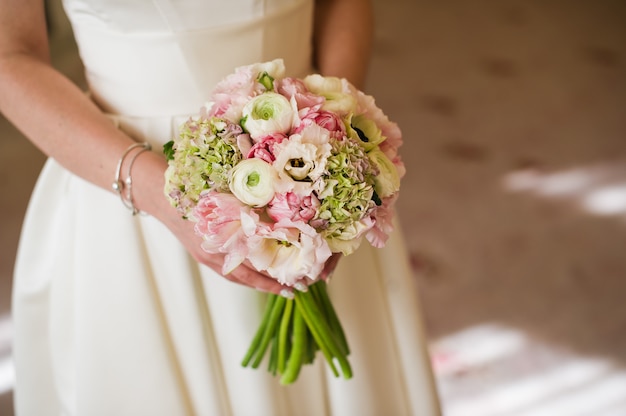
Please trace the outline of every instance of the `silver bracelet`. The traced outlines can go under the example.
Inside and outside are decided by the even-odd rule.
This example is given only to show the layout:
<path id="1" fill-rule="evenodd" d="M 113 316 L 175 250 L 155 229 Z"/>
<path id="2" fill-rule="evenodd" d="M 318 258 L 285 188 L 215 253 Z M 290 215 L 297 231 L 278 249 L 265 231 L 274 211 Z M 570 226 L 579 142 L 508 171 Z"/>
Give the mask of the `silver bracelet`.
<path id="1" fill-rule="evenodd" d="M 123 204 L 131 211 L 133 216 L 141 212 L 135 207 L 132 195 L 132 167 L 137 157 L 143 152 L 151 149 L 151 145 L 146 142 L 142 143 L 134 143 L 127 148 L 119 160 L 116 169 L 115 179 L 112 185 L 112 189 L 117 193 L 118 193 Z M 123 182 L 121 178 L 121 173 L 124 161 L 127 157 L 134 149 L 138 149 L 134 154 L 128 166 L 126 179 Z"/>

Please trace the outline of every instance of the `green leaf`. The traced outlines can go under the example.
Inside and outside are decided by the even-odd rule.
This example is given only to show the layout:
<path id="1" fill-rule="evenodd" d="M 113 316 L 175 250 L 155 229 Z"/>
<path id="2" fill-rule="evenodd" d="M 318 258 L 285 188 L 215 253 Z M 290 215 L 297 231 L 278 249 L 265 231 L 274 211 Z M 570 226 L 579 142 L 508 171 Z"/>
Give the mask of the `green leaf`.
<path id="1" fill-rule="evenodd" d="M 174 154 L 175 152 L 173 148 L 174 144 L 174 143 L 173 139 L 163 145 L 163 152 L 165 156 L 167 161 L 170 161 L 174 159 Z"/>
<path id="2" fill-rule="evenodd" d="M 265 88 L 265 89 L 269 91 L 273 90 L 273 84 L 274 78 L 270 76 L 267 72 L 262 72 L 264 73 L 259 74 L 258 79 L 257 77 L 258 82 L 262 84 Z"/>

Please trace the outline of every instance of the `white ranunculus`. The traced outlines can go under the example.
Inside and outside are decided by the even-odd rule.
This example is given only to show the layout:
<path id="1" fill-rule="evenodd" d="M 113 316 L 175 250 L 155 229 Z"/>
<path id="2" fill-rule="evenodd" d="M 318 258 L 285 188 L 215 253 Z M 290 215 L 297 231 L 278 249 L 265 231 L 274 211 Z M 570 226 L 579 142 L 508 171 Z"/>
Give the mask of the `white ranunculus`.
<path id="1" fill-rule="evenodd" d="M 343 93 L 333 93 L 325 95 L 326 101 L 322 104 L 322 109 L 331 112 L 341 115 L 348 114 L 356 110 L 357 105 L 357 101 L 352 95 Z"/>
<path id="2" fill-rule="evenodd" d="M 391 160 L 378 148 L 371 150 L 368 154 L 371 162 L 379 169 L 379 173 L 375 178 L 374 188 L 377 194 L 381 198 L 385 198 L 399 191 L 400 185 L 400 177 L 397 168 Z"/>
<path id="3" fill-rule="evenodd" d="M 261 74 L 265 72 L 274 79 L 281 78 L 285 77 L 285 67 L 283 59 L 274 59 L 276 60 L 256 64 L 252 65 L 252 71 Z"/>
<path id="4" fill-rule="evenodd" d="M 253 98 L 243 107 L 242 116 L 242 126 L 250 135 L 252 139 L 259 139 L 267 135 L 274 133 L 278 133 L 287 134 L 291 129 L 297 114 L 294 110 L 289 100 L 280 94 L 272 92 L 266 92 Z"/>
<path id="5" fill-rule="evenodd" d="M 326 77 L 319 74 L 313 74 L 305 77 L 303 81 L 306 87 L 311 91 L 317 94 L 324 95 L 328 93 L 339 93 L 343 92 L 343 85 L 341 79 L 336 77 Z"/>
<path id="6" fill-rule="evenodd" d="M 229 185 L 231 191 L 239 200 L 245 204 L 256 207 L 261 207 L 266 205 L 273 199 L 275 192 L 274 186 L 278 178 L 277 173 L 271 165 L 261 159 L 253 158 L 243 160 L 234 167 L 231 172 L 231 179 Z"/>

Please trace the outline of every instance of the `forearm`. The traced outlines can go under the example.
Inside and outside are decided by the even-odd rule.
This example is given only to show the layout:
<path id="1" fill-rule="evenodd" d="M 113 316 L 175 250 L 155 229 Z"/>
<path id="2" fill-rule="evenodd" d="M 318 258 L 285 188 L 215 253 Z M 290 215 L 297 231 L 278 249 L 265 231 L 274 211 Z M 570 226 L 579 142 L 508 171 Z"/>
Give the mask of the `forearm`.
<path id="1" fill-rule="evenodd" d="M 104 187 L 110 184 L 115 164 L 114 159 L 119 156 L 128 145 L 130 140 L 116 130 L 113 124 L 102 115 L 88 97 L 67 79 L 48 65 L 27 54 L 6 57 L 0 66 L 0 90 L 4 91 L 0 99 L 0 108 L 6 117 L 45 154 L 52 157 L 68 169 L 87 180 L 99 186 Z"/>
<path id="2" fill-rule="evenodd" d="M 117 129 L 114 125 L 80 89 L 49 65 L 35 56 L 25 53 L 4 54 L 0 59 L 0 111 L 27 137 L 43 152 L 77 175 L 102 188 L 110 190 L 114 178 L 116 164 L 127 147 L 133 143 L 132 139 Z M 163 174 L 166 164 L 161 155 L 145 154 L 140 157 L 133 168 L 134 196 L 139 208 L 155 214 L 164 209 L 162 192 Z"/>
<path id="3" fill-rule="evenodd" d="M 316 0 L 315 27 L 314 43 L 315 49 L 315 63 L 318 69 L 322 74 L 332 76 L 345 77 L 359 88 L 364 88 L 370 56 L 373 31 L 373 14 L 370 0 Z"/>

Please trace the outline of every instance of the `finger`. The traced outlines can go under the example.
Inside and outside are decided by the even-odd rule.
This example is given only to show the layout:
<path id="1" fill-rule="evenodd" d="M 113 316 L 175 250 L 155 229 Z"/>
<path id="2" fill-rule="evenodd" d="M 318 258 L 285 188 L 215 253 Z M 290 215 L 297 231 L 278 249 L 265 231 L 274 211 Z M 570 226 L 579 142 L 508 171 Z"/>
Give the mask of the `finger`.
<path id="1" fill-rule="evenodd" d="M 244 265 L 240 265 L 230 273 L 230 277 L 234 278 L 237 282 L 264 292 L 268 292 L 276 294 L 280 294 L 286 287 L 280 284 L 278 281 L 263 274 Z"/>
<path id="2" fill-rule="evenodd" d="M 221 275 L 229 281 L 256 289 L 265 292 L 277 294 L 289 298 L 293 297 L 293 290 L 283 285 L 268 275 L 260 272 L 247 265 L 247 261 L 237 267 L 229 273 L 225 275 L 222 274 L 222 267 L 224 260 L 224 255 L 220 254 L 216 254 L 208 255 L 204 252 L 204 259 L 203 263 L 211 268 L 217 273 Z"/>
<path id="3" fill-rule="evenodd" d="M 328 259 L 320 276 L 320 278 L 326 281 L 329 281 L 340 260 L 342 257 L 342 253 L 333 253 L 329 259 Z"/>

